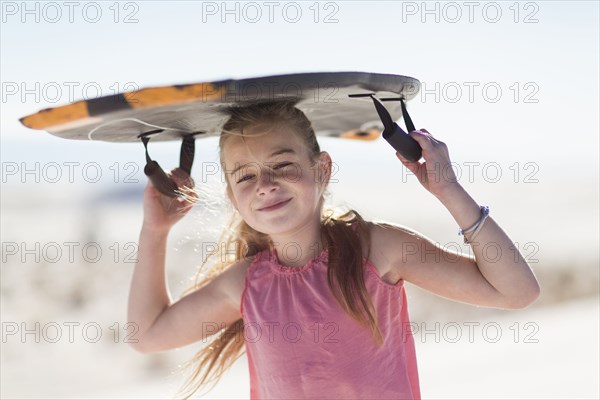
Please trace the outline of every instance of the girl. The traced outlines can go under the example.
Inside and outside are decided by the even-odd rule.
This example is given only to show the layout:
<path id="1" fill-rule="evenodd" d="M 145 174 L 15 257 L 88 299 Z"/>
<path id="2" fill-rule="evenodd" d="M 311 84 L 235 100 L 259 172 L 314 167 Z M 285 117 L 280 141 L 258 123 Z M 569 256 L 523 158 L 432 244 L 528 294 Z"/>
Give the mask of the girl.
<path id="1" fill-rule="evenodd" d="M 135 349 L 146 353 L 182 347 L 214 334 L 214 339 L 192 359 L 199 365 L 186 385 L 188 397 L 206 382 L 215 381 L 246 350 L 250 372 L 251 398 L 373 398 L 406 399 L 421 398 L 414 342 L 410 331 L 404 284 L 405 280 L 448 299 L 482 306 L 513 309 L 526 307 L 539 296 L 539 284 L 527 263 L 520 256 L 515 262 L 511 240 L 488 214 L 488 208 L 479 206 L 452 176 L 439 180 L 434 171 L 451 171 L 447 147 L 424 129 L 409 133 L 422 146 L 424 163 L 410 163 L 397 154 L 398 158 L 450 212 L 473 249 L 474 258 L 446 253 L 426 237 L 399 226 L 365 221 L 354 209 L 338 217 L 322 208 L 333 162 L 327 152 L 321 152 L 309 119 L 291 103 L 277 102 L 232 109 L 220 137 L 220 160 L 226 179 L 226 193 L 234 208 L 233 233 L 214 254 L 233 254 L 233 259 L 222 259 L 216 273 L 197 284 L 192 292 L 173 303 L 165 285 L 165 249 L 169 230 L 198 201 L 191 178 L 176 168 L 171 175 L 184 194 L 177 201 L 162 195 L 149 182 L 144 194 L 144 219 L 139 241 L 138 262 L 133 273 L 127 319 L 139 327 Z M 480 249 L 492 241 L 508 256 L 490 263 Z"/>

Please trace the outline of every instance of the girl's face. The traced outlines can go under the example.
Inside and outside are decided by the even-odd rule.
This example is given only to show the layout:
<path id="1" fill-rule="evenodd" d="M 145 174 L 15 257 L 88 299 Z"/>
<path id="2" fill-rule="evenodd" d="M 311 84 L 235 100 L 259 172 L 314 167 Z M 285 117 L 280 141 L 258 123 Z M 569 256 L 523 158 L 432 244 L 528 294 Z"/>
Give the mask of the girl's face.
<path id="1" fill-rule="evenodd" d="M 229 184 L 227 191 L 230 200 L 247 224 L 258 231 L 269 235 L 293 231 L 308 224 L 319 223 L 320 219 L 319 201 L 329 179 L 331 168 L 331 160 L 327 152 L 321 152 L 316 163 L 312 165 L 306 147 L 298 136 L 292 129 L 282 126 L 268 127 L 268 133 L 254 137 L 245 135 L 244 140 L 238 136 L 232 136 L 225 142 L 223 151 L 225 174 Z M 253 134 L 262 132 L 257 128 L 252 128 L 247 133 Z"/>

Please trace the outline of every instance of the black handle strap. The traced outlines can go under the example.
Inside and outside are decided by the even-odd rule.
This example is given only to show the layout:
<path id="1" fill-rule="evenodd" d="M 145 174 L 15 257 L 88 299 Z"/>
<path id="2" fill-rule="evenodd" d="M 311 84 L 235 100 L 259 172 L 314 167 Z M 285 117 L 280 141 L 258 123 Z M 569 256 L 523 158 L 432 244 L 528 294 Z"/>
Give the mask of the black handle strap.
<path id="1" fill-rule="evenodd" d="M 163 194 L 172 197 L 176 197 L 178 188 L 177 184 L 167 175 L 157 162 L 151 159 L 148 152 L 148 143 L 150 139 L 147 135 L 154 133 L 158 133 L 161 131 L 155 131 L 144 134 L 147 136 L 140 136 L 145 148 L 146 164 L 144 168 L 144 173 L 152 182 L 155 187 Z M 192 133 L 183 137 L 180 155 L 180 164 L 179 168 L 186 172 L 190 176 L 193 163 L 195 152 L 195 140 Z"/>
<path id="2" fill-rule="evenodd" d="M 413 162 L 417 162 L 422 157 L 422 150 L 419 144 L 396 123 L 393 120 L 390 114 L 381 101 L 372 94 L 370 95 L 379 116 L 384 126 L 384 130 L 382 134 L 383 138 L 398 152 L 406 159 Z M 409 115 L 403 98 L 389 100 L 399 100 L 401 103 L 402 115 L 409 133 L 416 130 L 412 120 Z"/>
<path id="3" fill-rule="evenodd" d="M 408 133 L 416 130 L 411 118 L 407 110 L 406 105 L 403 98 L 400 98 L 402 112 L 403 116 L 407 129 Z"/>
<path id="4" fill-rule="evenodd" d="M 192 134 L 183 137 L 180 154 L 180 168 L 184 171 L 189 175 L 191 175 L 191 169 L 193 164 L 195 152 L 195 140 Z"/>

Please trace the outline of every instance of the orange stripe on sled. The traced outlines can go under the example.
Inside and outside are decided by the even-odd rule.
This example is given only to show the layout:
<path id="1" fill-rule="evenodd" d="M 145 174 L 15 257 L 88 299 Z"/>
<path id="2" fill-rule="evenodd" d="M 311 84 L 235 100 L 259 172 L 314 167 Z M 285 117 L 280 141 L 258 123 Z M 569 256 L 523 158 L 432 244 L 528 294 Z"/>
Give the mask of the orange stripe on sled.
<path id="1" fill-rule="evenodd" d="M 85 101 L 81 101 L 64 106 L 39 111 L 38 113 L 27 116 L 21 119 L 22 124 L 33 129 L 44 129 L 77 120 L 83 119 L 89 117 L 89 113 Z"/>
<path id="2" fill-rule="evenodd" d="M 221 99 L 224 92 L 224 87 L 219 88 L 209 83 L 180 86 L 174 86 L 155 88 L 150 88 L 132 92 L 122 94 L 133 109 L 162 106 L 195 101 L 213 101 Z"/>
<path id="3" fill-rule="evenodd" d="M 372 129 L 363 130 L 357 129 L 347 131 L 339 135 L 339 137 L 342 138 L 358 140 L 371 141 L 377 139 L 381 135 L 381 131 L 377 129 L 372 128 Z"/>

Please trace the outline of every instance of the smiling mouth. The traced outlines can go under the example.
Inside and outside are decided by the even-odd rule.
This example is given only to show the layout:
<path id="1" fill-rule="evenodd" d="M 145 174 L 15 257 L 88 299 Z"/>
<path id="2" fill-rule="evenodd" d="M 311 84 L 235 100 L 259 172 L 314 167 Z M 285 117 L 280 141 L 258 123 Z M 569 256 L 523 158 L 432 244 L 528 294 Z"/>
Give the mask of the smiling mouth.
<path id="1" fill-rule="evenodd" d="M 291 197 L 290 199 L 286 200 L 283 201 L 268 207 L 265 207 L 258 210 L 259 211 L 270 211 L 275 210 L 284 206 L 291 201 Z"/>

